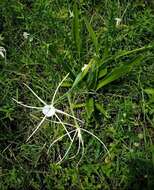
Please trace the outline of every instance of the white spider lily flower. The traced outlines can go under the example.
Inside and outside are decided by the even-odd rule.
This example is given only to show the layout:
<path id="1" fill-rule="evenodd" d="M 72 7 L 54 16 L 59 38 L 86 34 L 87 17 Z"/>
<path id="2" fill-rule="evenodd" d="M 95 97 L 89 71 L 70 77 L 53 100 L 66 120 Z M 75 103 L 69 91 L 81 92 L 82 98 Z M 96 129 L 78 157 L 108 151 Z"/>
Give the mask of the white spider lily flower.
<path id="1" fill-rule="evenodd" d="M 82 73 L 88 66 L 88 64 L 84 64 L 84 65 L 81 69 Z"/>
<path id="2" fill-rule="evenodd" d="M 120 18 L 115 18 L 116 22 L 116 26 L 119 26 L 121 23 L 122 19 Z"/>
<path id="3" fill-rule="evenodd" d="M 83 123 L 83 121 L 63 111 L 56 108 L 55 109 L 54 103 L 55 97 L 59 88 L 64 81 L 68 76 L 70 74 L 67 74 L 64 78 L 59 84 L 55 91 L 52 99 L 51 104 L 48 104 L 39 97 L 28 85 L 24 84 L 34 95 L 44 106 L 43 107 L 39 107 L 26 105 L 21 102 L 16 100 L 16 99 L 13 98 L 14 101 L 19 104 L 27 108 L 36 109 L 40 110 L 43 114 L 44 116 L 43 118 L 38 125 L 34 130 L 30 136 L 28 137 L 27 141 L 33 136 L 40 127 L 45 120 L 47 118 L 55 116 L 56 118 L 57 120 L 58 118 L 58 123 L 59 123 L 63 126 L 69 137 L 72 142 L 72 139 L 65 125 L 66 124 L 62 122 L 58 115 L 59 114 L 61 114 L 72 118 L 77 120 L 82 123 Z"/>
<path id="4" fill-rule="evenodd" d="M 2 58 L 5 58 L 6 56 L 6 51 L 4 47 L 0 47 L 0 54 Z"/>
<path id="5" fill-rule="evenodd" d="M 23 36 L 25 39 L 29 39 L 27 38 L 31 35 L 29 33 L 25 32 L 23 32 Z"/>
<path id="6" fill-rule="evenodd" d="M 53 105 L 48 105 L 44 106 L 42 110 L 43 114 L 47 117 L 53 117 L 51 116 L 55 115 L 56 110 Z"/>

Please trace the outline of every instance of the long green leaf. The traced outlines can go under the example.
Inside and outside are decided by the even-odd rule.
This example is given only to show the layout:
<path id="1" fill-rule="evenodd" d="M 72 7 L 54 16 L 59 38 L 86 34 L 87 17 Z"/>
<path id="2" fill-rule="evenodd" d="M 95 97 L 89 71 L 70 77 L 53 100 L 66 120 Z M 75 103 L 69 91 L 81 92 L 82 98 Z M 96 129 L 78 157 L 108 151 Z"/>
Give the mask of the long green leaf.
<path id="1" fill-rule="evenodd" d="M 88 31 L 94 45 L 96 50 L 96 54 L 100 53 L 99 52 L 99 46 L 98 42 L 97 37 L 91 25 L 87 19 L 88 18 L 84 17 L 84 20 Z"/>
<path id="2" fill-rule="evenodd" d="M 73 28 L 72 26 L 73 33 L 73 37 L 75 41 L 75 43 L 79 57 L 80 57 L 81 40 L 80 35 L 80 31 L 79 16 L 79 11 L 77 5 L 77 4 L 75 1 L 73 8 L 73 16 L 74 14 L 73 19 Z"/>
<path id="3" fill-rule="evenodd" d="M 89 71 L 90 68 L 93 62 L 93 60 L 92 58 L 84 70 L 78 74 L 72 86 L 72 89 L 75 87 L 82 81 Z"/>
<path id="4" fill-rule="evenodd" d="M 110 61 L 119 59 L 119 58 L 130 55 L 136 53 L 149 50 L 150 49 L 154 48 L 154 45 L 153 44 L 149 44 L 149 45 L 141 47 L 142 48 L 138 48 L 128 51 L 124 50 L 120 52 L 119 52 L 115 55 L 109 56 L 107 59 L 100 61 L 99 67 L 100 67 L 104 64 Z"/>
<path id="5" fill-rule="evenodd" d="M 140 56 L 135 59 L 135 60 L 128 64 L 124 63 L 126 64 L 121 65 L 118 67 L 113 69 L 104 79 L 100 80 L 100 81 L 97 86 L 97 90 L 110 83 L 118 79 L 129 72 L 130 72 L 130 71 L 134 65 L 140 63 L 143 58 L 144 57 Z"/>
<path id="6" fill-rule="evenodd" d="M 96 89 L 98 76 L 98 70 L 97 63 L 98 65 L 98 61 L 95 57 L 91 59 L 91 67 L 90 67 L 87 79 L 87 85 L 88 89 L 93 90 L 91 89 Z"/>
<path id="7" fill-rule="evenodd" d="M 142 46 L 144 47 L 134 49 L 129 51 L 126 51 L 124 50 L 117 55 L 116 55 L 115 59 L 117 59 L 121 57 L 135 53 L 146 50 L 153 48 L 153 46 L 152 45 L 148 45 L 146 46 Z"/>
<path id="8" fill-rule="evenodd" d="M 84 71 L 79 73 L 76 78 L 72 86 L 72 89 L 78 85 L 84 78 L 87 74 L 89 69 L 90 68 L 86 68 Z"/>

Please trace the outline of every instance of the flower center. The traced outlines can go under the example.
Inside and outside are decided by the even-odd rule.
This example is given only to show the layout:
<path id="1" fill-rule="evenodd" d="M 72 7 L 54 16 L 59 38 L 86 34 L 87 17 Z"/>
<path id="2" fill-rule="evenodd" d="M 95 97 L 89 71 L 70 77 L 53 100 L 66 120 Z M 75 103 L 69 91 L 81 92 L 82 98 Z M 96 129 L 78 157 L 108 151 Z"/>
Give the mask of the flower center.
<path id="1" fill-rule="evenodd" d="M 52 117 L 55 113 L 55 109 L 53 105 L 47 105 L 45 106 L 44 106 L 42 111 L 45 116 L 48 117 Z"/>

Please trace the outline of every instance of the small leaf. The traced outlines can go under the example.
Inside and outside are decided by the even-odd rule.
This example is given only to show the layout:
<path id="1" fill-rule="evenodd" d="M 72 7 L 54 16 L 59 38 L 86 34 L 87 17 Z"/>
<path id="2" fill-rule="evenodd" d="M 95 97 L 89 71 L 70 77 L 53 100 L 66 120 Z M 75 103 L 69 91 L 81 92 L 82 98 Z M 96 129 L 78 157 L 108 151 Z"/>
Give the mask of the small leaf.
<path id="1" fill-rule="evenodd" d="M 79 103 L 77 104 L 72 104 L 72 108 L 75 109 L 81 108 L 85 107 L 85 103 Z"/>
<path id="2" fill-rule="evenodd" d="M 107 68 L 103 69 L 99 71 L 99 76 L 98 77 L 99 79 L 103 77 L 107 74 Z"/>
<path id="3" fill-rule="evenodd" d="M 64 81 L 61 86 L 62 87 L 71 87 L 72 86 L 72 82 L 70 81 Z"/>
<path id="4" fill-rule="evenodd" d="M 86 108 L 85 106 L 87 114 L 89 120 L 91 118 L 92 114 L 94 111 L 94 100 L 91 96 L 91 98 L 88 98 L 86 102 L 86 106 L 85 104 Z"/>
<path id="5" fill-rule="evenodd" d="M 100 80 L 99 84 L 98 82 L 97 90 L 106 85 L 118 79 L 124 75 L 131 71 L 133 65 L 140 63 L 143 58 L 144 57 L 140 56 L 138 57 L 133 61 L 130 63 L 121 65 L 118 67 L 113 69 L 104 79 Z"/>
<path id="6" fill-rule="evenodd" d="M 100 103 L 95 103 L 96 109 L 102 113 L 106 118 L 109 118 L 108 114 L 104 108 L 103 105 L 99 104 Z"/>

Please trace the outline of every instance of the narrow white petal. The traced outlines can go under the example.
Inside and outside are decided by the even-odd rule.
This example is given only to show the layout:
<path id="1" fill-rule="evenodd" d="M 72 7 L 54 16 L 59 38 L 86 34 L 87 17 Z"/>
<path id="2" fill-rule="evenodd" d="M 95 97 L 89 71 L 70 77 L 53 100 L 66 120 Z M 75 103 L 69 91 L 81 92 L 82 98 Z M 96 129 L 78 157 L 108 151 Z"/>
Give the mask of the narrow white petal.
<path id="1" fill-rule="evenodd" d="M 24 82 L 24 85 L 35 95 L 33 96 L 37 96 L 35 97 L 45 105 L 47 105 L 35 92 L 26 84 Z"/>
<path id="2" fill-rule="evenodd" d="M 59 117 L 55 114 L 56 117 L 62 125 L 67 133 L 71 141 L 72 141 L 72 139 L 67 129 L 64 124 Z"/>
<path id="3" fill-rule="evenodd" d="M 42 107 L 38 107 L 26 105 L 21 102 L 16 100 L 17 99 L 12 98 L 14 101 L 22 106 L 26 107 L 27 108 L 35 109 L 42 110 L 44 108 Z"/>
<path id="4" fill-rule="evenodd" d="M 82 147 L 82 154 L 80 159 L 77 164 L 77 168 L 83 158 L 85 152 L 84 149 L 84 142 L 82 138 L 80 140 Z"/>
<path id="5" fill-rule="evenodd" d="M 27 142 L 36 132 L 42 124 L 46 118 L 46 115 L 41 121 L 36 128 L 28 138 L 26 141 Z"/>
<path id="6" fill-rule="evenodd" d="M 56 109 L 56 112 L 59 113 L 60 113 L 67 116 L 72 118 L 82 123 L 85 123 L 83 121 L 71 115 L 64 112 L 60 110 Z"/>
<path id="7" fill-rule="evenodd" d="M 110 157 L 111 157 L 110 153 L 106 146 L 101 139 L 100 139 L 95 135 L 91 132 L 85 129 L 81 128 L 80 127 L 81 130 L 86 132 L 87 133 L 91 135 L 95 138 L 103 145 Z"/>
<path id="8" fill-rule="evenodd" d="M 65 154 L 64 155 L 60 160 L 60 162 L 59 160 L 57 164 L 60 164 L 65 158 L 68 154 L 71 148 L 77 133 L 77 131 L 76 131 L 73 137 L 72 141 L 69 146 Z"/>
<path id="9" fill-rule="evenodd" d="M 64 81 L 64 79 L 65 81 L 69 74 L 70 73 L 68 73 L 59 84 L 56 89 L 53 96 L 51 104 L 53 105 L 54 104 L 54 100 L 56 95 L 59 88 L 62 84 Z"/>
<path id="10" fill-rule="evenodd" d="M 53 121 L 51 120 L 46 118 L 46 120 L 47 120 L 53 123 L 60 124 L 62 123 L 57 121 Z M 63 122 L 63 124 L 71 127 L 74 127 L 74 125 L 67 123 Z"/>
<path id="11" fill-rule="evenodd" d="M 69 159 L 73 159 L 79 154 L 81 146 L 81 142 L 79 138 L 78 143 L 78 147 L 77 151 L 75 155 L 69 158 Z"/>

